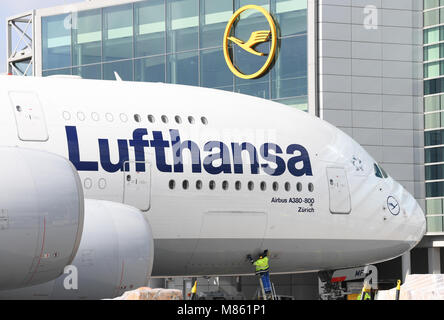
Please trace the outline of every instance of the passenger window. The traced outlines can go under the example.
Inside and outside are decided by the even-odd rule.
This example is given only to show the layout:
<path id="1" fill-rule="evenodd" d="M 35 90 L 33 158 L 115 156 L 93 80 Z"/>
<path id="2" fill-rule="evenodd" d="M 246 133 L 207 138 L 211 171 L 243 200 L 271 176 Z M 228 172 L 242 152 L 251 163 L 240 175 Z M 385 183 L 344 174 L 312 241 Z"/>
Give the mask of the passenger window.
<path id="1" fill-rule="evenodd" d="M 266 182 L 261 182 L 260 187 L 262 191 L 266 191 Z"/>
<path id="2" fill-rule="evenodd" d="M 308 188 L 309 192 L 313 192 L 314 191 L 314 187 L 313 183 L 309 183 L 308 186 Z"/>
<path id="3" fill-rule="evenodd" d="M 288 182 L 286 182 L 285 185 L 285 189 L 288 193 L 291 189 L 291 184 Z"/>
<path id="4" fill-rule="evenodd" d="M 382 175 L 381 171 L 376 163 L 374 164 L 375 176 L 382 179 L 383 177 L 383 173 Z"/>
<path id="5" fill-rule="evenodd" d="M 297 191 L 300 192 L 302 191 L 302 183 L 298 182 L 296 186 L 297 187 Z"/>

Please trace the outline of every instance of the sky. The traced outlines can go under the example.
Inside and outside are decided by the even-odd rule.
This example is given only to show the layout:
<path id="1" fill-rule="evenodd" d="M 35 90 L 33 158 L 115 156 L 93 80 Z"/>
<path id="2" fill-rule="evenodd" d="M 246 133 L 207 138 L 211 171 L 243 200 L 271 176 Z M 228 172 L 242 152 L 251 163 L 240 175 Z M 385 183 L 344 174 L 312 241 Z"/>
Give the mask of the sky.
<path id="1" fill-rule="evenodd" d="M 68 4 L 76 2 L 82 2 L 82 0 L 2 0 L 0 6 L 0 74 L 6 72 L 6 19 L 9 17 L 34 9 L 44 8 L 61 5 Z"/>

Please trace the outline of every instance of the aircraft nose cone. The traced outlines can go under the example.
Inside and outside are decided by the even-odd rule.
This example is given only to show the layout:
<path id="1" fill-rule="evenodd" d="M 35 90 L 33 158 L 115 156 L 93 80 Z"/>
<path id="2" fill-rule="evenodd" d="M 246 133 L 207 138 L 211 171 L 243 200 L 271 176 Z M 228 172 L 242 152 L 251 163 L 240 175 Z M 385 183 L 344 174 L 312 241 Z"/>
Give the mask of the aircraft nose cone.
<path id="1" fill-rule="evenodd" d="M 423 211 L 419 205 L 417 201 L 416 204 L 416 208 L 415 208 L 413 213 L 412 214 L 412 221 L 416 227 L 417 231 L 416 230 L 417 238 L 416 242 L 418 243 L 423 237 L 426 232 L 426 219 L 425 215 Z"/>
<path id="2" fill-rule="evenodd" d="M 411 234 L 407 235 L 408 239 L 414 246 L 420 242 L 426 232 L 426 220 L 425 215 L 417 200 L 408 192 L 403 188 L 401 200 L 401 204 L 403 215 L 405 215 L 407 219 L 407 224 L 409 224 Z"/>

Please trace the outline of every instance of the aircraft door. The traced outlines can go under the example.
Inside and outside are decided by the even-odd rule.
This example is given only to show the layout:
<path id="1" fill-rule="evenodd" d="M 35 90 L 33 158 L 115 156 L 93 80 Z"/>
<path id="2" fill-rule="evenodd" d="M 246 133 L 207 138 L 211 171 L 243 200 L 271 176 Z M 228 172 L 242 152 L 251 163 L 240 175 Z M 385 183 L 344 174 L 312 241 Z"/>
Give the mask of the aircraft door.
<path id="1" fill-rule="evenodd" d="M 344 168 L 327 167 L 327 174 L 329 190 L 329 202 L 330 212 L 334 214 L 349 214 L 351 211 L 351 201 L 349 187 L 346 172 Z"/>
<path id="2" fill-rule="evenodd" d="M 142 162 L 130 161 L 124 163 L 124 182 L 123 203 L 130 205 L 143 211 L 147 211 L 150 209 L 151 187 L 151 164 L 147 162 Z"/>
<path id="3" fill-rule="evenodd" d="M 9 95 L 15 117 L 19 139 L 23 141 L 47 141 L 49 138 L 44 113 L 38 97 L 34 92 L 16 92 L 9 92 Z"/>

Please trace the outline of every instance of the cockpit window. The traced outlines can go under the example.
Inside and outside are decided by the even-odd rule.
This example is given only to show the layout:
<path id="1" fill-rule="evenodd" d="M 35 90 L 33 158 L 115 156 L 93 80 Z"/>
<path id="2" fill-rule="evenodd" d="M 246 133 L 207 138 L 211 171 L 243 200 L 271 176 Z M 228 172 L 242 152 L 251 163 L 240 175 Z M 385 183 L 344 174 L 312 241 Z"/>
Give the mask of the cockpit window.
<path id="1" fill-rule="evenodd" d="M 379 167 L 382 173 L 384 178 L 388 178 L 388 174 L 386 172 L 383 168 L 383 167 L 379 165 Z"/>
<path id="2" fill-rule="evenodd" d="M 381 178 L 382 180 L 383 176 L 383 175 L 378 165 L 375 162 L 374 167 L 376 177 Z"/>
<path id="3" fill-rule="evenodd" d="M 381 179 L 384 178 L 384 179 L 388 178 L 388 175 L 384 169 L 378 164 L 374 163 L 374 168 L 376 177 L 381 178 Z"/>

